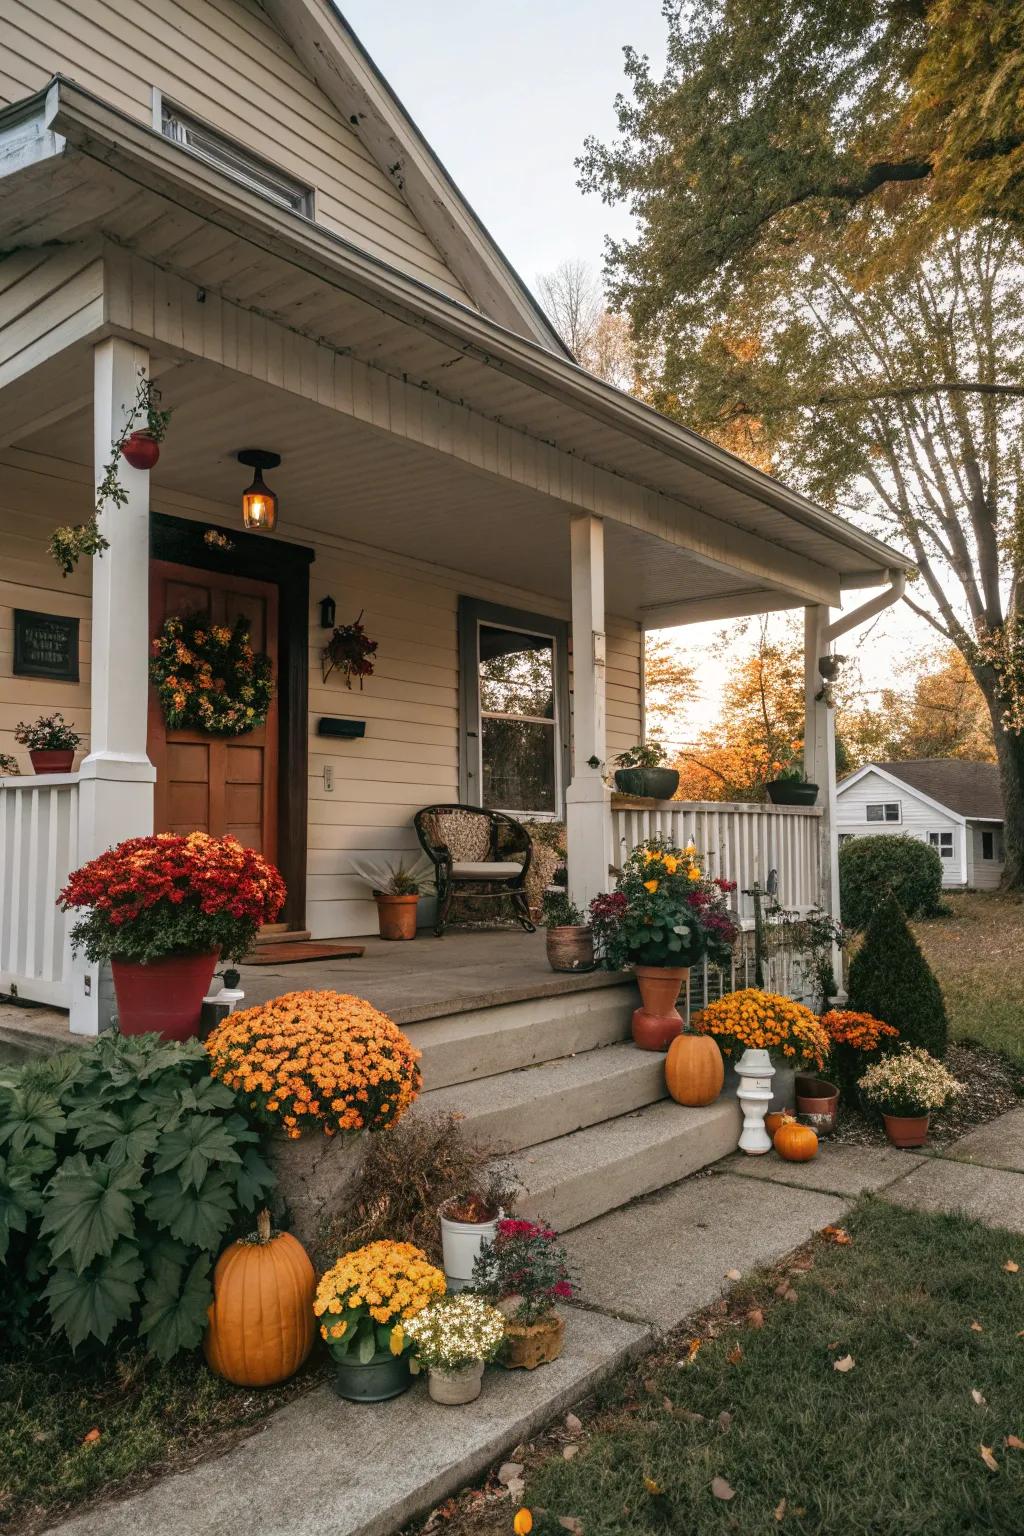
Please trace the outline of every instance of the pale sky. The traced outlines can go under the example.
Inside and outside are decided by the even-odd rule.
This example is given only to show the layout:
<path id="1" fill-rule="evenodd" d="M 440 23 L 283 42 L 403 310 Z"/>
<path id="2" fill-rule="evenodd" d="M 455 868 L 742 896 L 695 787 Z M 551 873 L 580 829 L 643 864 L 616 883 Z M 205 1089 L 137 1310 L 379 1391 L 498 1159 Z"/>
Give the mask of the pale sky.
<path id="1" fill-rule="evenodd" d="M 521 276 L 534 288 L 537 277 L 565 259 L 582 259 L 600 268 L 605 236 L 622 237 L 631 231 L 629 214 L 579 190 L 574 162 L 589 134 L 608 140 L 616 131 L 614 96 L 626 87 L 621 50 L 626 43 L 650 57 L 657 71 L 663 66 L 665 27 L 658 0 L 512 0 L 500 7 L 463 0 L 340 0 L 340 9 L 466 197 Z M 864 634 L 844 637 L 843 650 L 858 651 L 866 684 L 877 689 L 892 680 L 894 659 L 933 643 L 932 630 L 902 606 L 888 612 Z M 698 662 L 702 696 L 691 717 L 694 730 L 713 718 L 725 662 L 707 656 L 705 647 L 722 625 L 691 626 L 673 633 Z M 844 606 L 854 607 L 871 593 L 853 593 Z"/>

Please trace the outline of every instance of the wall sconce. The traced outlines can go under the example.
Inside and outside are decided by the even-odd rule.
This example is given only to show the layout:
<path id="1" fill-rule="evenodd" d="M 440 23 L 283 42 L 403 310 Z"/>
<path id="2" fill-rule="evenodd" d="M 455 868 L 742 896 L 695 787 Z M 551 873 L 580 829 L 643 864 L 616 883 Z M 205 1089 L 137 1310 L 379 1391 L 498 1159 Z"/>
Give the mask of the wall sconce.
<path id="1" fill-rule="evenodd" d="M 320 626 L 325 629 L 334 629 L 336 621 L 336 606 L 334 598 L 328 595 L 321 599 L 319 604 L 320 616 Z"/>
<path id="2" fill-rule="evenodd" d="M 239 451 L 236 456 L 239 462 L 255 469 L 255 475 L 252 483 L 243 494 L 242 503 L 243 524 L 247 529 L 260 532 L 272 532 L 277 522 L 278 502 L 277 495 L 265 485 L 261 471 L 275 469 L 281 462 L 280 455 L 262 450 L 250 449 Z"/>

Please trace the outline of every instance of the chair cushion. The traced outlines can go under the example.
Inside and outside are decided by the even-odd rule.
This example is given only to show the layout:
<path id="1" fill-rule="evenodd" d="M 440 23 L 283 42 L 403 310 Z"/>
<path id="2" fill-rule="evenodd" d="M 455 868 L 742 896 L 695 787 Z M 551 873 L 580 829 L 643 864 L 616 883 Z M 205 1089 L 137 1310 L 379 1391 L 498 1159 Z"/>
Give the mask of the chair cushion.
<path id="1" fill-rule="evenodd" d="M 454 878 L 471 879 L 486 879 L 507 880 L 520 875 L 523 864 L 514 862 L 454 861 L 452 865 L 452 874 Z"/>

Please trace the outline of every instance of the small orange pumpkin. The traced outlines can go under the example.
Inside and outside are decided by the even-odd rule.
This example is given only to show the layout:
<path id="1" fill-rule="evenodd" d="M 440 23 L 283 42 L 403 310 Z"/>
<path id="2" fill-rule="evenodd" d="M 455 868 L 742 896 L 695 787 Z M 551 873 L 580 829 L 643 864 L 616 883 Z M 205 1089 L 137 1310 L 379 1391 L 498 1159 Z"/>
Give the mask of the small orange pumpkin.
<path id="1" fill-rule="evenodd" d="M 776 1112 L 769 1112 L 765 1117 L 764 1124 L 770 1138 L 774 1139 L 775 1133 L 787 1119 L 794 1119 L 793 1111 L 788 1109 Z"/>
<path id="2" fill-rule="evenodd" d="M 256 1235 L 232 1243 L 219 1258 L 214 1274 L 214 1300 L 208 1310 L 208 1327 L 202 1344 L 209 1368 L 236 1385 L 267 1386 L 288 1380 L 308 1358 L 314 1339 L 315 1272 L 306 1251 L 294 1236 L 285 1232 L 272 1233 L 269 1210 L 259 1212 Z"/>
<path id="3" fill-rule="evenodd" d="M 811 1128 L 803 1125 L 790 1116 L 785 1116 L 773 1139 L 774 1148 L 784 1160 L 796 1162 L 804 1162 L 812 1160 L 818 1153 L 818 1137 Z"/>
<path id="4" fill-rule="evenodd" d="M 670 1095 L 678 1103 L 692 1107 L 706 1106 L 716 1100 L 724 1084 L 724 1064 L 719 1046 L 712 1036 L 681 1033 L 671 1041 L 665 1063 L 665 1080 Z"/>

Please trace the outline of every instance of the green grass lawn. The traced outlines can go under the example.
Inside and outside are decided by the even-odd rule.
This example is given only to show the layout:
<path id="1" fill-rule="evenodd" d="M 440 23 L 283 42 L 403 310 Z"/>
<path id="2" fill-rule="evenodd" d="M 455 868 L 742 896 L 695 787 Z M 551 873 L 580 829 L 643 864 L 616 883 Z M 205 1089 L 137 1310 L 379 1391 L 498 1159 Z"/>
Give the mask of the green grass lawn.
<path id="1" fill-rule="evenodd" d="M 560 1424 L 540 1445 L 539 1461 L 528 1455 L 525 1503 L 533 1512 L 537 1536 L 564 1536 L 566 1517 L 589 1536 L 801 1533 L 805 1536 L 976 1536 L 983 1532 L 1019 1536 L 1024 1527 L 1024 1449 L 1007 1448 L 1004 1438 L 1024 1430 L 1024 1239 L 960 1219 L 920 1215 L 867 1199 L 850 1218 L 848 1247 L 818 1238 L 780 1279 L 795 1291 L 795 1301 L 778 1297 L 779 1272 L 735 1289 L 727 1315 L 706 1314 L 699 1351 L 687 1366 L 688 1333 L 673 1338 L 670 1349 L 613 1380 L 574 1434 Z M 512 1524 L 507 1504 L 468 1512 L 448 1528 L 460 1535 L 506 1532 Z M 990 1447 L 999 1470 L 988 1470 L 980 1447 Z M 579 1448 L 569 1461 L 563 1456 L 567 1438 Z M 844 1373 L 833 1367 L 849 1355 L 855 1363 Z M 1009 1258 L 1021 1265 L 1018 1274 L 1003 1269 Z"/>
<path id="2" fill-rule="evenodd" d="M 999 893 L 966 893 L 946 896 L 952 916 L 914 923 L 913 928 L 944 990 L 952 1039 L 974 1040 L 1024 1063 L 1024 902 Z"/>

